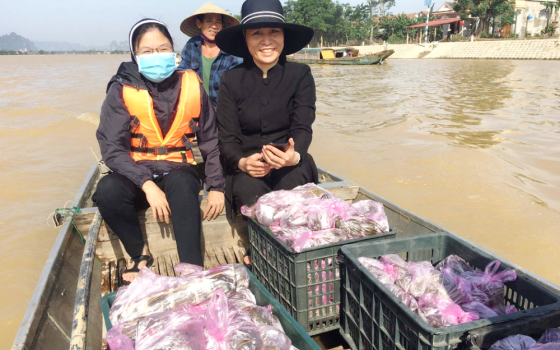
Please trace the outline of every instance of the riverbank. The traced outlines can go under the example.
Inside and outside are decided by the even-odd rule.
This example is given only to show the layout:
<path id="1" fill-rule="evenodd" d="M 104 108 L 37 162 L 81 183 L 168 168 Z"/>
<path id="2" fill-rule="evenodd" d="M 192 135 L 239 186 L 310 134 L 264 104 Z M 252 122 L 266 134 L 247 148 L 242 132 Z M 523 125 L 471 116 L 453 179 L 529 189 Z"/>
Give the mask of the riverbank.
<path id="1" fill-rule="evenodd" d="M 431 44 L 427 47 L 415 43 L 396 45 L 387 45 L 386 48 L 396 52 L 389 59 L 495 59 L 550 60 L 560 60 L 560 39 L 518 40 L 483 41 L 465 42 L 441 42 L 437 44 Z M 361 55 L 377 53 L 385 49 L 384 45 L 375 45 L 371 46 L 358 46 Z"/>

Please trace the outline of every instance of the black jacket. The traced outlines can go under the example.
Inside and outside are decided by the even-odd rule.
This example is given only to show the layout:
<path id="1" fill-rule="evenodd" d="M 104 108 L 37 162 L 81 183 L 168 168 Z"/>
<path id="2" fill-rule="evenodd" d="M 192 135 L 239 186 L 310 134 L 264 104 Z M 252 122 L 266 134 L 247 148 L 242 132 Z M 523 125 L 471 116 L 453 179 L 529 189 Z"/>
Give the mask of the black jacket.
<path id="1" fill-rule="evenodd" d="M 316 97 L 315 84 L 309 66 L 303 64 L 288 62 L 282 59 L 277 65 L 268 71 L 267 79 L 263 79 L 263 73 L 251 60 L 247 60 L 241 65 L 223 73 L 219 94 L 217 112 L 219 125 L 220 145 L 220 151 L 228 167 L 228 172 L 236 170 L 240 159 L 256 153 L 260 153 L 263 145 L 273 142 L 287 142 L 290 137 L 294 139 L 295 149 L 303 158 L 307 154 L 312 138 L 312 124 L 315 119 L 315 108 Z"/>
<path id="2" fill-rule="evenodd" d="M 131 137 L 130 126 L 132 119 L 124 103 L 122 89 L 126 85 L 148 90 L 153 100 L 154 111 L 164 137 L 167 133 L 174 120 L 181 87 L 180 74 L 175 73 L 169 78 L 158 84 L 148 81 L 139 73 L 137 64 L 133 62 L 126 62 L 121 64 L 116 75 L 110 81 L 107 88 L 107 95 L 102 107 L 100 117 L 100 123 L 96 134 L 104 161 L 113 171 L 127 177 L 140 188 L 145 181 L 153 179 L 153 175 L 162 175 L 178 167 L 190 166 L 189 164 L 164 161 L 145 161 L 135 162 L 130 154 L 131 146 Z M 225 184 L 218 146 L 218 132 L 216 116 L 208 97 L 201 83 L 201 112 L 199 122 L 200 129 L 197 133 L 198 146 L 205 161 L 206 184 L 209 190 L 218 190 L 223 192 Z"/>

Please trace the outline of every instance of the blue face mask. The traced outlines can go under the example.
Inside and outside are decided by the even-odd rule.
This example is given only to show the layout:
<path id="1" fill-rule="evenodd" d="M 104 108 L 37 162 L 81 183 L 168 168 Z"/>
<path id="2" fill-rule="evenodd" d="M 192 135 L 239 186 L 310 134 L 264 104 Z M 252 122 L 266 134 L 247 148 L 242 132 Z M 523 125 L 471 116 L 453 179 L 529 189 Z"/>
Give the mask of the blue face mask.
<path id="1" fill-rule="evenodd" d="M 176 69 L 175 52 L 170 53 L 155 53 L 136 56 L 137 64 L 138 62 L 139 71 L 145 78 L 155 83 L 161 82 L 172 75 Z"/>

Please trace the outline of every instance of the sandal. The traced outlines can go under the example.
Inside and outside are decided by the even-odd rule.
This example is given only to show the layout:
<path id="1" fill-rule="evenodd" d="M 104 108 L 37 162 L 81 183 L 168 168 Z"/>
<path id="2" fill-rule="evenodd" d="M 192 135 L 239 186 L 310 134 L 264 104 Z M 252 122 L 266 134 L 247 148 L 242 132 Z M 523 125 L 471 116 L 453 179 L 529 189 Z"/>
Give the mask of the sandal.
<path id="1" fill-rule="evenodd" d="M 123 278 L 122 280 L 122 275 L 126 273 L 137 273 L 141 270 L 138 267 L 140 263 L 140 262 L 147 261 L 147 263 L 145 267 L 151 267 L 154 261 L 153 257 L 150 253 L 149 255 L 142 255 L 138 257 L 129 259 L 132 262 L 134 262 L 134 265 L 130 269 L 126 268 L 120 277 L 121 277 L 121 285 L 128 285 L 132 282 L 125 281 Z"/>

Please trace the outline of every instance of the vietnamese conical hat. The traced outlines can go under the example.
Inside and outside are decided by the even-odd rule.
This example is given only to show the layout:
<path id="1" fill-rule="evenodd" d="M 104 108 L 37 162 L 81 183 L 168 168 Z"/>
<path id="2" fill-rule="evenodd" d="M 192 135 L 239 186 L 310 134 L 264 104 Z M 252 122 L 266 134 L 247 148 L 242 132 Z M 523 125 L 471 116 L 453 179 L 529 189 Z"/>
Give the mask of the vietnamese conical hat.
<path id="1" fill-rule="evenodd" d="M 211 3 L 207 3 L 196 11 L 190 16 L 183 21 L 180 26 L 181 31 L 190 37 L 195 37 L 201 35 L 201 31 L 196 24 L 196 20 L 198 15 L 211 13 L 220 14 L 224 16 L 223 28 L 239 24 L 240 22 L 233 16 L 224 10 L 217 6 Z"/>

